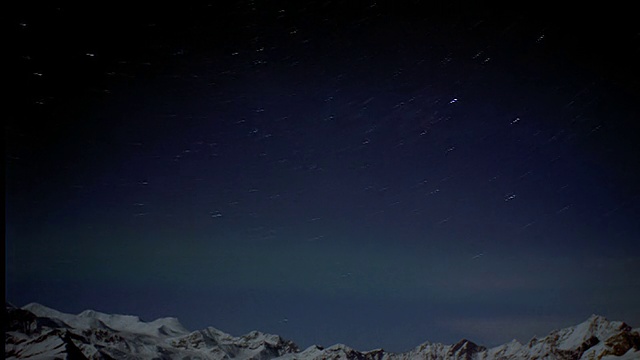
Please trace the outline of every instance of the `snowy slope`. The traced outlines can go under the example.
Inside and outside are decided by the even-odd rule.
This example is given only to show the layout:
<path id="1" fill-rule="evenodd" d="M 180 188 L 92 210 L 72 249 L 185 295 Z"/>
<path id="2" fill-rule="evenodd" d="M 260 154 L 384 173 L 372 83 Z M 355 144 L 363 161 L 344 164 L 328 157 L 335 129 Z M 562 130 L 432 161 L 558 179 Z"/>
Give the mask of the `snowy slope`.
<path id="1" fill-rule="evenodd" d="M 109 329 L 117 331 L 128 332 L 153 336 L 174 336 L 187 334 L 188 332 L 179 322 L 177 318 L 161 318 L 149 323 L 142 322 L 138 316 L 122 315 L 114 315 L 106 314 L 90 310 L 86 310 L 77 315 L 66 314 L 36 303 L 32 303 L 22 307 L 39 317 L 45 317 L 58 319 L 77 329 Z"/>
<path id="2" fill-rule="evenodd" d="M 285 340 L 276 335 L 265 334 L 255 331 L 240 337 L 234 337 L 212 327 L 199 331 L 189 332 L 174 318 L 163 318 L 147 323 L 134 316 L 118 315 L 111 315 L 88 310 L 77 315 L 65 314 L 38 304 L 30 304 L 20 309 L 6 305 L 5 346 L 5 359 L 54 359 L 58 358 L 89 359 L 216 359 L 272 359 L 289 352 L 295 352 L 299 349 L 291 342 Z"/>
<path id="3" fill-rule="evenodd" d="M 452 345 L 426 342 L 408 352 L 399 354 L 385 352 L 382 348 L 363 353 L 340 343 L 326 348 L 312 346 L 302 351 L 293 343 L 278 336 L 254 331 L 238 338 L 212 327 L 192 332 L 187 331 L 175 318 L 163 318 L 150 322 L 144 322 L 135 316 L 106 314 L 89 310 L 76 315 L 62 313 L 39 304 L 30 304 L 22 308 L 17 308 L 7 304 L 5 318 L 5 358 L 10 359 L 171 359 L 306 360 L 407 360 L 420 359 L 445 360 L 574 359 L 592 359 L 619 360 L 640 359 L 640 338 L 639 329 L 634 329 L 622 322 L 613 321 L 594 315 L 581 324 L 552 332 L 542 339 L 534 338 L 525 345 L 515 341 L 489 349 L 467 340 L 462 340 Z"/>

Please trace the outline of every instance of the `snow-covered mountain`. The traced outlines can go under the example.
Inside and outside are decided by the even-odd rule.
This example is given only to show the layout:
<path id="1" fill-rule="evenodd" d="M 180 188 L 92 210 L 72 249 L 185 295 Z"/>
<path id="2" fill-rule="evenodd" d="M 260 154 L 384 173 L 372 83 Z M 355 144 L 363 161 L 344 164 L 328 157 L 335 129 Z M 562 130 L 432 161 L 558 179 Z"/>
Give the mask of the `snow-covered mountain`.
<path id="1" fill-rule="evenodd" d="M 238 338 L 211 327 L 193 332 L 188 331 L 174 318 L 163 318 L 150 322 L 144 322 L 135 316 L 106 314 L 89 310 L 76 315 L 62 313 L 39 304 L 32 303 L 20 309 L 6 303 L 5 324 L 5 359 L 176 359 L 301 360 L 383 360 L 438 359 L 465 360 L 551 359 L 640 359 L 640 329 L 633 329 L 623 322 L 613 321 L 594 315 L 581 324 L 552 332 L 544 338 L 535 338 L 523 345 L 516 341 L 489 349 L 466 340 L 450 345 L 427 342 L 406 353 L 389 353 L 381 349 L 364 352 L 358 351 L 341 344 L 326 348 L 312 346 L 302 351 L 292 342 L 278 336 L 254 331 Z"/>

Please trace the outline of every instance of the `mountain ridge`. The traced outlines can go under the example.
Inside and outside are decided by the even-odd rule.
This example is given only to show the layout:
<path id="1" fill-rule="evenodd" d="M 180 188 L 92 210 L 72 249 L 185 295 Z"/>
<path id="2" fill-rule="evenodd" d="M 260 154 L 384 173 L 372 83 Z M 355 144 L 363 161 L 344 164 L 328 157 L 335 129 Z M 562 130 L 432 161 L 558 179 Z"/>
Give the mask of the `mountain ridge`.
<path id="1" fill-rule="evenodd" d="M 86 310 L 76 315 L 64 313 L 33 302 L 20 308 L 5 303 L 5 359 L 51 359 L 182 359 L 295 360 L 399 360 L 422 359 L 444 360 L 541 359 L 594 359 L 617 360 L 640 359 L 640 329 L 634 329 L 622 321 L 609 321 L 604 317 L 594 314 L 580 324 L 551 332 L 543 338 L 534 338 L 524 345 L 516 341 L 489 348 L 464 339 L 452 345 L 425 342 L 406 352 L 400 353 L 387 352 L 383 349 L 359 351 L 341 343 L 326 347 L 314 345 L 302 350 L 293 342 L 276 335 L 253 331 L 237 337 L 212 327 L 194 331 L 187 330 L 177 318 L 167 317 L 145 322 L 136 316 L 101 313 L 93 310 Z"/>

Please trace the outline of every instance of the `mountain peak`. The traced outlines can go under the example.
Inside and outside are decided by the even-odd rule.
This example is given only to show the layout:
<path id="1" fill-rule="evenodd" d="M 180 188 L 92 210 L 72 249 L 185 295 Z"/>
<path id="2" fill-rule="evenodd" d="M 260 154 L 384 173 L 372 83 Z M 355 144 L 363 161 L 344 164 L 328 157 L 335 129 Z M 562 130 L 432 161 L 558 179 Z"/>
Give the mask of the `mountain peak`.
<path id="1" fill-rule="evenodd" d="M 88 309 L 83 311 L 76 315 L 64 313 L 37 303 L 31 303 L 21 308 L 24 310 L 30 311 L 38 317 L 58 319 L 72 327 L 83 330 L 96 329 L 107 329 L 124 332 L 130 332 L 148 335 L 149 336 L 171 336 L 188 334 L 188 330 L 175 318 L 170 317 L 157 319 L 151 322 L 144 322 L 137 316 L 130 315 L 110 314 Z"/>
<path id="2" fill-rule="evenodd" d="M 60 312 L 56 310 L 35 302 L 32 302 L 22 307 L 22 309 L 30 311 L 34 313 L 35 314 L 50 314 L 55 315 L 60 314 Z"/>
<path id="3" fill-rule="evenodd" d="M 91 310 L 86 310 L 76 315 L 66 314 L 36 303 L 32 303 L 21 308 L 6 305 L 5 358 L 10 359 L 32 358 L 35 354 L 42 358 L 167 358 L 189 358 L 212 359 L 232 358 L 238 360 L 318 360 L 331 358 L 337 360 L 403 360 L 416 358 L 469 360 L 476 359 L 493 360 L 502 359 L 507 360 L 543 358 L 599 359 L 640 359 L 640 333 L 624 323 L 617 321 L 609 321 L 600 315 L 592 315 L 585 321 L 575 326 L 553 331 L 542 339 L 534 338 L 525 346 L 515 341 L 488 349 L 465 338 L 452 345 L 426 342 L 408 352 L 399 354 L 389 353 L 381 349 L 362 352 L 343 344 L 336 344 L 326 348 L 314 345 L 301 352 L 296 344 L 277 335 L 255 331 L 236 337 L 212 327 L 190 333 L 173 317 L 160 318 L 150 322 L 144 322 L 137 316 L 107 314 Z"/>
<path id="4" fill-rule="evenodd" d="M 462 339 L 457 343 L 450 348 L 448 355 L 456 358 L 457 359 L 472 359 L 475 354 L 482 351 L 486 351 L 486 347 L 482 346 L 478 346 L 478 345 L 466 339 Z"/>
<path id="5" fill-rule="evenodd" d="M 605 323 L 609 321 L 606 317 L 596 314 L 592 314 L 592 315 L 588 317 L 588 319 L 584 322 L 595 323 Z"/>

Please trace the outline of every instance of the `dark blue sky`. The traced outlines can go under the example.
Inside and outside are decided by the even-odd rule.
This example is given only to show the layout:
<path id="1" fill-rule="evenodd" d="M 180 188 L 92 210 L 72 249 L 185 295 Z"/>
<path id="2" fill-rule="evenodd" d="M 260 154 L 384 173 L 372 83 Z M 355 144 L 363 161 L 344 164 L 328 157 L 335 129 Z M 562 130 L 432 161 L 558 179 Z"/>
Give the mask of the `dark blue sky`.
<path id="1" fill-rule="evenodd" d="M 137 314 L 146 319 L 175 315 L 191 330 L 211 325 L 236 335 L 255 329 L 280 334 L 302 345 L 344 343 L 363 350 L 379 347 L 400 352 L 427 340 L 452 343 L 464 337 L 490 346 L 516 338 L 522 341 L 583 320 L 594 313 L 638 325 L 640 256 L 640 200 L 637 133 L 639 81 L 633 70 L 640 54 L 638 33 L 621 13 L 588 11 L 582 17 L 536 9 L 495 10 L 480 7 L 371 3 L 310 2 L 296 5 L 251 1 L 222 5 L 211 4 L 148 8 L 27 6 L 12 11 L 12 114 L 5 126 L 6 298 L 18 306 L 34 301 L 74 314 L 88 308 L 108 312 Z"/>

